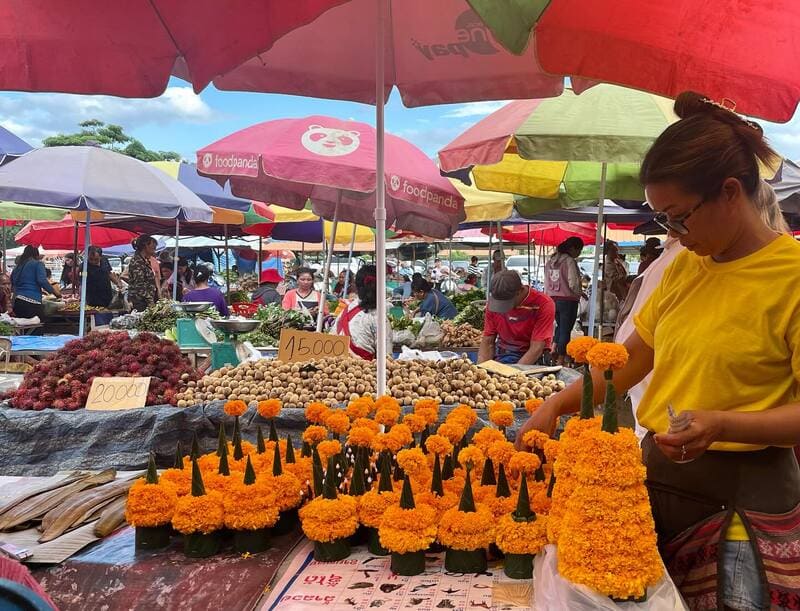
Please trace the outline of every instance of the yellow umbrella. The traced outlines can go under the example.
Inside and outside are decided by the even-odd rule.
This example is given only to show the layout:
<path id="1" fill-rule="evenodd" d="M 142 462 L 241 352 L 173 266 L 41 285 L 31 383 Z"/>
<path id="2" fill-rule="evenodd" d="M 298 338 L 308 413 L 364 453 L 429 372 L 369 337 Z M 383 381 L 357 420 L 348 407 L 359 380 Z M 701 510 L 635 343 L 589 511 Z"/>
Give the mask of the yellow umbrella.
<path id="1" fill-rule="evenodd" d="M 459 180 L 450 178 L 450 181 L 464 199 L 465 203 L 466 222 L 504 221 L 512 215 L 514 203 L 514 197 L 512 193 L 507 193 L 481 190 L 474 186 L 468 186 Z"/>

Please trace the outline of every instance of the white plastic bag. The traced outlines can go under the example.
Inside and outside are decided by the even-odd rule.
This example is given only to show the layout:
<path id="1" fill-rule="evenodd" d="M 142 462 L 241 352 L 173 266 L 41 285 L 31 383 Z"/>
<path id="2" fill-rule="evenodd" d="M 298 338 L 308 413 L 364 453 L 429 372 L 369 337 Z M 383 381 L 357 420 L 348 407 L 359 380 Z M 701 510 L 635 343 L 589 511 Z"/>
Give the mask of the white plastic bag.
<path id="1" fill-rule="evenodd" d="M 412 349 L 403 345 L 401 351 L 396 360 L 406 361 L 411 360 L 421 360 L 432 361 L 451 360 L 459 357 L 459 355 L 455 353 L 447 351 L 440 352 L 436 351 L 421 351 L 416 349 Z"/>
<path id="2" fill-rule="evenodd" d="M 413 346 L 417 348 L 426 348 L 439 346 L 443 338 L 444 334 L 439 323 L 428 313 L 425 317 L 423 324 L 417 336 L 416 341 Z"/>
<path id="3" fill-rule="evenodd" d="M 413 333 L 410 329 L 405 329 L 403 330 L 397 330 L 393 331 L 392 336 L 392 340 L 393 344 L 398 345 L 405 346 L 409 346 L 413 345 L 416 339 Z"/>
<path id="4" fill-rule="evenodd" d="M 572 583 L 560 576 L 557 567 L 557 551 L 555 545 L 548 545 L 535 557 L 534 572 L 534 609 L 546 610 L 593 611 L 601 610 L 614 611 L 624 610 L 633 611 L 684 611 L 688 610 L 681 596 L 665 569 L 663 578 L 654 586 L 648 589 L 646 601 L 639 603 L 631 602 L 615 603 L 608 597 L 598 593 L 585 586 Z"/>

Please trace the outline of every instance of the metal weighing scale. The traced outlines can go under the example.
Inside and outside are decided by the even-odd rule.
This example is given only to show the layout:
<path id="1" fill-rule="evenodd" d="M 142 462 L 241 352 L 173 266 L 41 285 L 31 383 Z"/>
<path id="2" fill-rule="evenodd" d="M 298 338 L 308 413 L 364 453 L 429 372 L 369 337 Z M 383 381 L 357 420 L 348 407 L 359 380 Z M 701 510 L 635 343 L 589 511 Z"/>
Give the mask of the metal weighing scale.
<path id="1" fill-rule="evenodd" d="M 173 304 L 174 309 L 186 315 L 187 316 L 176 319 L 176 337 L 178 345 L 183 348 L 206 348 L 210 346 L 212 342 L 208 340 L 209 334 L 205 330 L 207 327 L 205 321 L 201 321 L 196 318 L 197 314 L 204 312 L 214 305 L 210 302 L 183 302 Z"/>
<path id="2" fill-rule="evenodd" d="M 211 344 L 211 367 L 215 370 L 225 366 L 236 366 L 244 359 L 240 354 L 241 344 L 237 339 L 238 334 L 251 332 L 258 328 L 260 324 L 260 320 L 234 319 L 224 319 L 222 320 L 210 320 L 210 323 L 214 328 L 223 332 L 225 336 L 224 341 L 216 342 Z"/>

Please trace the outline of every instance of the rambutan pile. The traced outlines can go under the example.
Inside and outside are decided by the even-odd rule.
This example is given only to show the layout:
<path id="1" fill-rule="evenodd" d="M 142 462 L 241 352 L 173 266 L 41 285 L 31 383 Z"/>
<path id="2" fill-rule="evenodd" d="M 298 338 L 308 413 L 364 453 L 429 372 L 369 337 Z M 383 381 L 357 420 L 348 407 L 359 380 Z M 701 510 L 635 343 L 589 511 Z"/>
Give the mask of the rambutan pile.
<path id="1" fill-rule="evenodd" d="M 72 340 L 61 349 L 39 363 L 25 375 L 19 388 L 8 397 L 12 406 L 21 409 L 41 410 L 48 408 L 71 411 L 83 408 L 95 377 L 125 377 L 150 376 L 151 380 L 145 405 L 176 404 L 176 397 L 189 380 L 196 381 L 199 376 L 174 342 L 162 339 L 151 333 L 141 333 L 132 338 L 125 332 L 93 332 L 80 339 Z"/>

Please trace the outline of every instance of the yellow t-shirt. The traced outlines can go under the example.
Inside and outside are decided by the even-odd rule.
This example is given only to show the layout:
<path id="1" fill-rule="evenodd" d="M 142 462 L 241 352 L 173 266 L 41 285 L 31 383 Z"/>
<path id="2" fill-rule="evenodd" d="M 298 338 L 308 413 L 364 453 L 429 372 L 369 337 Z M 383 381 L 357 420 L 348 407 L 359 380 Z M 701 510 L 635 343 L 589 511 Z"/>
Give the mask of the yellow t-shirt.
<path id="1" fill-rule="evenodd" d="M 643 341 L 654 349 L 653 377 L 636 413 L 642 426 L 658 434 L 669 429 L 667 406 L 671 403 L 675 410 L 722 410 L 744 412 L 761 411 L 799 400 L 798 383 L 800 379 L 800 244 L 790 236 L 782 235 L 755 253 L 731 262 L 719 263 L 687 251 L 681 252 L 665 272 L 660 284 L 635 319 L 636 328 Z M 724 442 L 711 444 L 710 449 L 728 451 L 758 450 L 764 446 Z M 728 533 L 728 539 L 747 540 L 747 535 L 737 517 Z"/>

